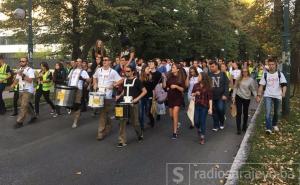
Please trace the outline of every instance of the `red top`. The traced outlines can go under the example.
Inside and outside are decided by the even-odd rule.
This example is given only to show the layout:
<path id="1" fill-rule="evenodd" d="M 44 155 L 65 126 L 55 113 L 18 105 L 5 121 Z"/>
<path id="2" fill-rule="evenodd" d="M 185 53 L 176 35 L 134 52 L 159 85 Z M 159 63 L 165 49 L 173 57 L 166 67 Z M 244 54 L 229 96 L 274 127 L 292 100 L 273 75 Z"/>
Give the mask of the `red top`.
<path id="1" fill-rule="evenodd" d="M 202 88 L 200 84 L 201 83 L 196 83 L 193 88 L 192 93 L 194 93 L 198 91 L 200 92 L 200 95 L 196 95 L 195 98 L 195 104 L 197 105 L 201 105 L 207 107 L 209 107 L 209 100 L 212 100 L 212 90 L 210 89 Z"/>

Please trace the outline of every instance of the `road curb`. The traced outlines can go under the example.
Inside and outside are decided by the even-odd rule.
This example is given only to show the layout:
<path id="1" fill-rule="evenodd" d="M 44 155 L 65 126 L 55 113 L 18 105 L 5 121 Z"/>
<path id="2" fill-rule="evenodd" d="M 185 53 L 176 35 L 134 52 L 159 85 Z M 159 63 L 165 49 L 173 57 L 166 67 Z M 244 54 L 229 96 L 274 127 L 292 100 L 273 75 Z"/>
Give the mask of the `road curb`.
<path id="1" fill-rule="evenodd" d="M 246 132 L 243 139 L 239 149 L 231 167 L 230 171 L 229 171 L 227 180 L 225 184 L 226 185 L 235 185 L 238 183 L 239 177 L 239 172 L 240 168 L 244 165 L 247 159 L 249 152 L 250 147 L 249 145 L 249 141 L 254 132 L 255 127 L 256 123 L 257 116 L 261 113 L 261 109 L 263 104 L 263 101 L 261 101 L 258 106 L 254 114 L 251 119 L 250 123 Z"/>

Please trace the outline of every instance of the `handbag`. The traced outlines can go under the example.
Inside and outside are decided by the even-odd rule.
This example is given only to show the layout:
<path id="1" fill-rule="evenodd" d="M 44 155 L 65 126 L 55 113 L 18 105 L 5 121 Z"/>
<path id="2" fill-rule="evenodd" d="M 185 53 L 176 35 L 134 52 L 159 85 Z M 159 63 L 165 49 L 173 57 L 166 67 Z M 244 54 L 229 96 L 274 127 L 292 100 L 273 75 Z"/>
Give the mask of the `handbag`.
<path id="1" fill-rule="evenodd" d="M 237 108 L 235 103 L 232 103 L 230 107 L 230 113 L 232 117 L 236 117 L 237 113 Z"/>
<path id="2" fill-rule="evenodd" d="M 194 125 L 194 116 L 195 106 L 195 102 L 193 98 L 190 100 L 190 101 L 187 112 L 187 115 L 190 120 L 192 124 L 193 127 Z"/>
<path id="3" fill-rule="evenodd" d="M 157 105 L 157 114 L 160 115 L 165 115 L 166 113 L 166 108 L 164 103 L 159 104 L 158 102 Z"/>

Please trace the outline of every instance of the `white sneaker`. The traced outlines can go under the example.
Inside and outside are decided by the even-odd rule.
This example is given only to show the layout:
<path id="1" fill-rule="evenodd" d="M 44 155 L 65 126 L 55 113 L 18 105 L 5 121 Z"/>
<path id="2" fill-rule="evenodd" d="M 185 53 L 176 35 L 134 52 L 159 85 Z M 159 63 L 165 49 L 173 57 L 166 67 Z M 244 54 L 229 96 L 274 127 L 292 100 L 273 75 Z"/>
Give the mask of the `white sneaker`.
<path id="1" fill-rule="evenodd" d="M 272 131 L 268 129 L 266 130 L 266 134 L 270 135 L 271 133 L 272 135 Z"/>
<path id="2" fill-rule="evenodd" d="M 213 128 L 212 131 L 217 132 L 219 130 L 217 128 Z"/>
<path id="3" fill-rule="evenodd" d="M 70 109 L 68 109 L 67 112 L 69 115 L 71 114 L 72 110 Z"/>
<path id="4" fill-rule="evenodd" d="M 273 126 L 274 131 L 278 132 L 279 130 L 278 126 Z"/>
<path id="5" fill-rule="evenodd" d="M 224 126 L 220 126 L 220 129 L 223 130 L 224 128 Z"/>
<path id="6" fill-rule="evenodd" d="M 181 127 L 181 123 L 179 121 L 178 124 L 177 128 L 179 129 Z"/>
<path id="7" fill-rule="evenodd" d="M 72 128 L 77 128 L 77 123 L 74 122 L 72 126 Z"/>

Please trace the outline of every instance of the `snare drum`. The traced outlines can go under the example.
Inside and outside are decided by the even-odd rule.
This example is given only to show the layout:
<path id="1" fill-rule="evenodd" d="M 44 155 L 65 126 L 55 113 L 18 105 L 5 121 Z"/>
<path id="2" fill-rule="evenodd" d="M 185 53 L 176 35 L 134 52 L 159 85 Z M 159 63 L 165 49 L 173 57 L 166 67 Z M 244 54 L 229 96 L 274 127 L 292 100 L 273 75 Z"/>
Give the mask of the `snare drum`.
<path id="1" fill-rule="evenodd" d="M 55 88 L 55 93 L 54 104 L 61 107 L 72 107 L 74 104 L 76 93 L 77 88 L 76 87 L 72 87 L 60 85 L 57 85 Z"/>
<path id="2" fill-rule="evenodd" d="M 130 110 L 131 104 L 123 103 L 119 103 L 115 105 L 115 118 L 119 120 L 129 119 L 130 117 Z"/>
<path id="3" fill-rule="evenodd" d="M 98 92 L 90 92 L 89 95 L 89 99 L 88 106 L 92 108 L 100 108 L 104 107 L 104 104 L 105 94 Z"/>

